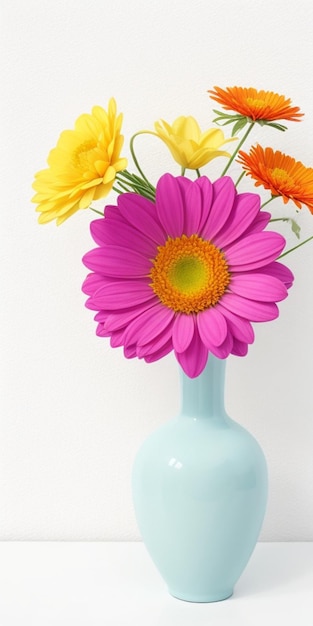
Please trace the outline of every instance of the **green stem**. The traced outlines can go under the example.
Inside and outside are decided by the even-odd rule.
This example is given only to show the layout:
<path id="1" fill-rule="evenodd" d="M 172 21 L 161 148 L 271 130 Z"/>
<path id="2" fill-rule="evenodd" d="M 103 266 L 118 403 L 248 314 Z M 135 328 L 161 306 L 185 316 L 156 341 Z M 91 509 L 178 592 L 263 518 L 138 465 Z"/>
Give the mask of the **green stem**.
<path id="1" fill-rule="evenodd" d="M 182 166 L 181 169 L 181 176 L 185 176 L 186 168 Z"/>
<path id="2" fill-rule="evenodd" d="M 279 260 L 288 254 L 294 251 L 298 248 L 302 246 L 308 242 L 313 239 L 313 235 L 311 236 L 302 242 L 285 252 L 278 257 Z"/>
<path id="3" fill-rule="evenodd" d="M 99 214 L 102 218 L 104 214 L 102 213 L 104 212 L 99 211 L 92 207 L 89 207 L 90 210 L 98 214 Z"/>
<path id="4" fill-rule="evenodd" d="M 198 169 L 196 169 L 197 177 L 200 178 L 201 176 L 200 170 Z"/>
<path id="5" fill-rule="evenodd" d="M 134 191 L 139 194 L 154 199 L 156 190 L 152 184 L 148 183 L 144 180 L 133 174 L 131 174 L 125 170 L 116 175 L 116 179 L 121 188 L 125 191 Z"/>
<path id="6" fill-rule="evenodd" d="M 145 131 L 139 131 L 132 136 L 130 140 L 130 150 L 134 164 L 141 175 L 148 185 L 150 185 L 149 181 L 146 177 L 139 165 L 138 161 L 136 157 L 133 145 L 135 139 L 138 135 L 145 134 Z"/>
<path id="7" fill-rule="evenodd" d="M 271 197 L 266 201 L 262 204 L 260 208 L 262 209 L 273 200 L 276 198 L 278 198 L 278 196 L 274 196 L 272 194 Z M 270 221 L 274 221 L 276 220 L 272 220 Z"/>
<path id="8" fill-rule="evenodd" d="M 246 172 L 244 171 L 243 171 L 237 180 L 235 184 L 235 187 L 237 187 L 244 176 L 245 176 Z"/>
<path id="9" fill-rule="evenodd" d="M 221 175 L 222 176 L 224 176 L 228 170 L 238 152 L 247 138 L 255 124 L 254 120 L 253 122 L 251 122 L 248 129 L 239 143 L 236 149 L 230 158 L 228 162 Z"/>
<path id="10" fill-rule="evenodd" d="M 146 180 L 133 173 L 128 172 L 128 170 L 122 170 L 118 175 L 130 181 L 132 185 L 134 182 L 138 182 L 145 185 L 145 186 L 149 186 L 152 189 L 154 189 L 153 185 Z"/>
<path id="11" fill-rule="evenodd" d="M 126 184 L 133 188 L 133 187 L 138 186 L 142 187 L 144 189 L 148 189 L 151 193 L 155 194 L 156 189 L 155 188 L 150 182 L 145 179 L 141 178 L 135 174 L 131 174 L 126 170 L 122 170 L 117 176 L 116 174 L 116 179 L 120 181 L 124 179 L 125 184 Z"/>
<path id="12" fill-rule="evenodd" d="M 125 184 L 117 178 L 115 179 L 117 180 L 119 187 L 120 185 L 120 189 L 114 188 L 114 190 L 118 192 L 120 194 L 122 190 L 127 193 L 133 189 L 130 186 L 125 183 Z"/>

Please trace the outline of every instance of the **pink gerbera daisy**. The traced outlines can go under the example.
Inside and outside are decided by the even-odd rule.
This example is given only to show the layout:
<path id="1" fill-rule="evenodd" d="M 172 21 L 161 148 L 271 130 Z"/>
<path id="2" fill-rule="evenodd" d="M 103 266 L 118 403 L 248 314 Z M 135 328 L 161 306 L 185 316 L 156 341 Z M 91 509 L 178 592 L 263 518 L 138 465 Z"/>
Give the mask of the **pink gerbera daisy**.
<path id="1" fill-rule="evenodd" d="M 193 181 L 165 173 L 158 182 L 155 203 L 134 193 L 124 193 L 119 196 L 117 206 L 106 206 L 105 217 L 91 222 L 91 233 L 98 247 L 84 255 L 83 263 L 93 272 L 85 280 L 83 290 L 89 297 L 85 306 L 96 311 L 97 335 L 111 338 L 111 347 L 124 346 L 125 357 L 142 357 L 148 362 L 158 360 L 173 350 L 178 361 L 186 374 L 193 379 L 203 371 L 210 353 L 224 359 L 231 353 L 242 357 L 247 353 L 248 345 L 255 340 L 251 323 L 272 320 L 278 316 L 277 302 L 284 299 L 293 280 L 291 271 L 276 260 L 284 248 L 285 240 L 280 234 L 264 230 L 270 218 L 270 214 L 260 210 L 260 197 L 253 193 L 238 194 L 231 178 L 223 177 L 212 183 L 205 176 Z"/>

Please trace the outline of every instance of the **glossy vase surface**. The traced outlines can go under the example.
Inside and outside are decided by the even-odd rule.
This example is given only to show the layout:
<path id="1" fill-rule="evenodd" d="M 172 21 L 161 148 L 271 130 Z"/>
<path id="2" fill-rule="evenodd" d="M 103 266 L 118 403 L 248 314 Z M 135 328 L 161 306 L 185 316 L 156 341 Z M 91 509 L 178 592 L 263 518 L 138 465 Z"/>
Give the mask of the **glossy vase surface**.
<path id="1" fill-rule="evenodd" d="M 234 586 L 245 567 L 256 544 L 263 521 L 267 498 L 267 470 L 263 452 L 254 437 L 227 416 L 224 407 L 224 386 L 225 362 L 210 355 L 206 369 L 197 379 L 189 379 L 185 374 L 181 373 L 182 399 L 181 413 L 170 420 L 149 436 L 137 454 L 133 470 L 133 498 L 138 525 L 143 540 L 150 555 L 173 596 L 191 602 L 210 602 L 222 600 L 232 595 Z"/>

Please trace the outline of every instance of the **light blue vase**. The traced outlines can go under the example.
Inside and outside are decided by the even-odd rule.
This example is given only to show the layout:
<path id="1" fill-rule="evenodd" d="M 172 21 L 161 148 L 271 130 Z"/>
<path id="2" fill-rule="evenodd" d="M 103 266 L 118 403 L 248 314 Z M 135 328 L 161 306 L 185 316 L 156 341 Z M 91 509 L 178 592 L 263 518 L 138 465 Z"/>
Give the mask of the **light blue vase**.
<path id="1" fill-rule="evenodd" d="M 182 408 L 180 414 L 163 425 L 147 439 L 137 454 L 133 470 L 133 499 L 140 533 L 148 551 L 173 596 L 192 602 L 210 602 L 222 600 L 232 595 L 234 585 L 245 568 L 257 541 L 264 517 L 267 497 L 267 471 L 264 456 L 256 440 L 243 428 L 228 417 L 224 408 L 224 384 L 225 362 L 210 355 L 206 369 L 197 379 L 190 379 L 182 372 Z"/>

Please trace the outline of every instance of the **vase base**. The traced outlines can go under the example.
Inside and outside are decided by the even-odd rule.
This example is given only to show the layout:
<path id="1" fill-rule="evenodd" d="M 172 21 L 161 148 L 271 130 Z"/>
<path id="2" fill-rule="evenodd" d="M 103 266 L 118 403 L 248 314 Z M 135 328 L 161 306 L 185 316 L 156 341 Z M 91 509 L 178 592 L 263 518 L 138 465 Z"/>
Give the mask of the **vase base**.
<path id="1" fill-rule="evenodd" d="M 186 593 L 173 590 L 169 589 L 169 594 L 177 599 L 182 600 L 187 602 L 200 603 L 210 603 L 217 602 L 225 600 L 233 595 L 233 589 L 229 589 L 221 591 L 216 593 L 209 594 L 200 594 Z"/>

